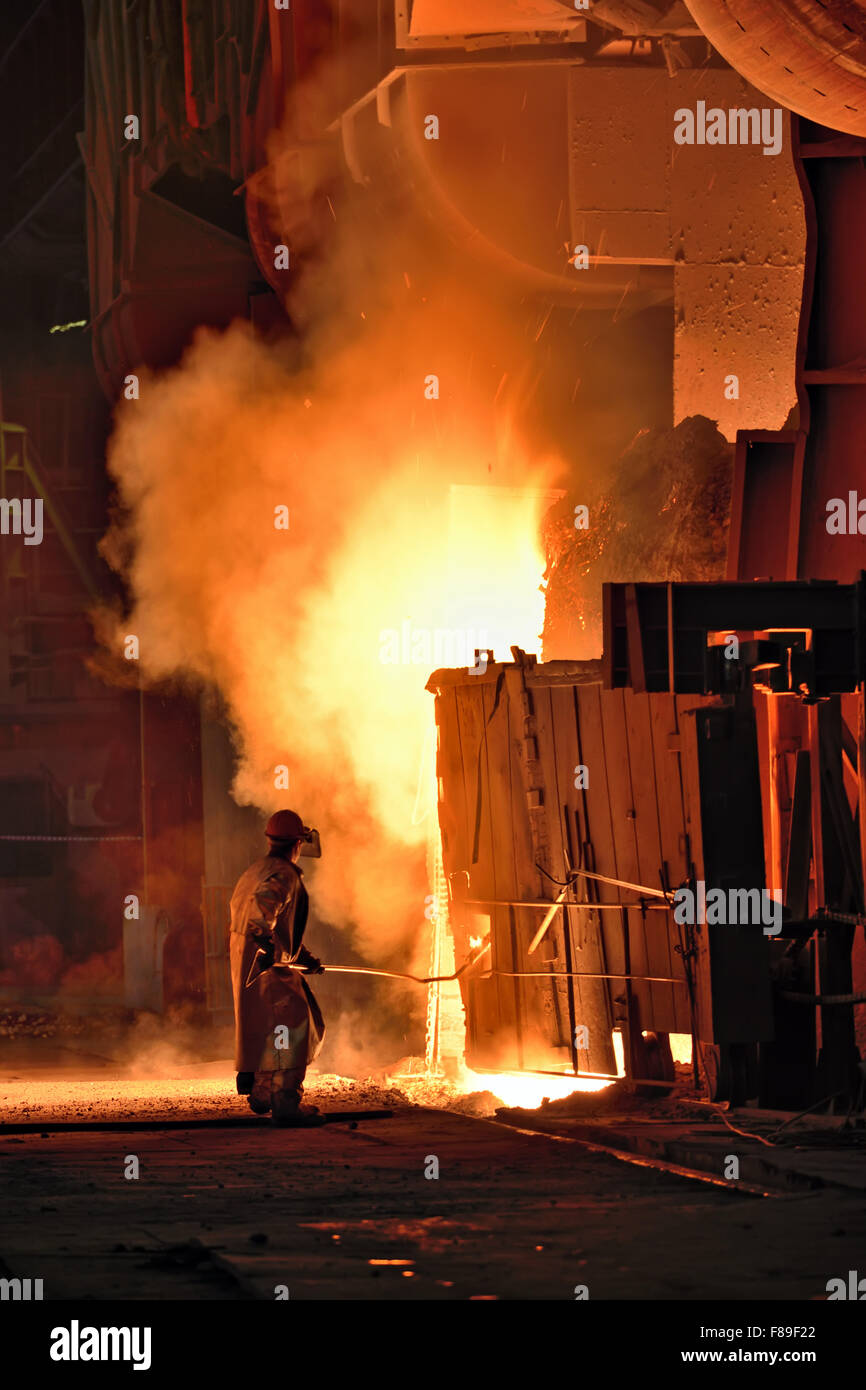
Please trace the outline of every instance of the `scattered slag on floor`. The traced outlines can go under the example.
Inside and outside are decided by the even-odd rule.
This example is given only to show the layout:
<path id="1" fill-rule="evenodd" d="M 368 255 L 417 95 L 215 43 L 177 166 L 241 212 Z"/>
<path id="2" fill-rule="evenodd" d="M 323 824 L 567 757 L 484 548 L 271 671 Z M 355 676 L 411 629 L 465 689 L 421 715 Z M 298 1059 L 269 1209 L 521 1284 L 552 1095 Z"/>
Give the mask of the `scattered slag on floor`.
<path id="1" fill-rule="evenodd" d="M 42 1121 L 73 1122 L 127 1119 L 152 1120 L 193 1117 L 213 1118 L 226 1113 L 246 1113 L 246 1098 L 236 1095 L 234 1074 L 227 1065 L 210 1065 L 204 1077 L 201 1068 L 190 1068 L 187 1076 L 151 1079 L 97 1077 L 89 1079 L 26 1077 L 0 1082 L 0 1123 L 10 1124 Z M 500 1105 L 539 1106 L 544 1098 L 556 1099 L 579 1088 L 601 1088 L 606 1082 L 589 1083 L 566 1077 L 490 1075 L 468 1072 L 457 1081 L 422 1073 L 356 1079 L 311 1071 L 307 1077 L 306 1099 L 326 1110 L 394 1108 L 414 1105 L 447 1109 L 470 1115 L 492 1115 Z"/>

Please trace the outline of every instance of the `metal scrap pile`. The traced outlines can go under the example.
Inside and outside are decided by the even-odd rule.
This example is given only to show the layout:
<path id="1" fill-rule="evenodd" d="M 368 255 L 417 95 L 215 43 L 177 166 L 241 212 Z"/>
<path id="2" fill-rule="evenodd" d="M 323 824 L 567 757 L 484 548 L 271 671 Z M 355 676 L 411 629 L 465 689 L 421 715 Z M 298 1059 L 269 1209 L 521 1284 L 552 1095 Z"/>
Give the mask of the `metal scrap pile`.
<path id="1" fill-rule="evenodd" d="M 85 1019 L 71 1015 L 59 1014 L 43 1010 L 29 1009 L 25 1011 L 15 1007 L 15 1009 L 0 1009 L 0 1038 L 13 1038 L 55 1037 L 58 1033 L 64 1035 L 79 1036 L 88 1031 L 88 1024 Z"/>
<path id="2" fill-rule="evenodd" d="M 693 415 L 672 430 L 651 429 L 640 433 L 617 462 L 613 476 L 596 482 L 580 495 L 571 492 L 549 511 L 543 523 L 548 562 L 543 647 L 545 659 L 591 659 L 600 656 L 602 643 L 602 586 L 603 582 L 696 581 L 724 579 L 734 451 L 711 420 Z"/>

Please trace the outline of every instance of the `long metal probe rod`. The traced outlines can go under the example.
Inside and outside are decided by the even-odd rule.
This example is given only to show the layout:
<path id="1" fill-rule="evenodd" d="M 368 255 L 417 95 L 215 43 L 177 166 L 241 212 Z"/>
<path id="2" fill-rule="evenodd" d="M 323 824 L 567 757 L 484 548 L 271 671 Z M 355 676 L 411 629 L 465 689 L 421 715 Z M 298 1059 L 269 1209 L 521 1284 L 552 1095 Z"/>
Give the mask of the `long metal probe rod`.
<path id="1" fill-rule="evenodd" d="M 597 873 L 579 869 L 575 869 L 570 871 L 572 875 L 602 882 L 611 885 L 631 889 L 642 895 L 658 899 L 662 899 L 670 905 L 673 895 L 665 891 L 622 880 Z M 591 903 L 586 906 L 593 906 Z"/>
<path id="2" fill-rule="evenodd" d="M 514 972 L 493 969 L 484 971 L 484 976 L 499 975 L 511 978 L 527 978 L 531 977 L 630 980 L 653 983 L 669 983 L 685 986 L 686 980 L 670 977 L 654 977 L 638 975 L 602 973 L 575 971 L 536 971 Z M 409 974 L 364 967 L 332 966 L 328 965 L 323 967 L 325 973 L 355 973 L 399 979 L 411 980 L 420 984 L 425 984 L 454 981 L 471 965 L 477 962 L 467 962 L 453 974 L 445 976 L 419 977 Z M 306 968 L 299 965 L 292 965 L 287 967 L 307 974 Z"/>

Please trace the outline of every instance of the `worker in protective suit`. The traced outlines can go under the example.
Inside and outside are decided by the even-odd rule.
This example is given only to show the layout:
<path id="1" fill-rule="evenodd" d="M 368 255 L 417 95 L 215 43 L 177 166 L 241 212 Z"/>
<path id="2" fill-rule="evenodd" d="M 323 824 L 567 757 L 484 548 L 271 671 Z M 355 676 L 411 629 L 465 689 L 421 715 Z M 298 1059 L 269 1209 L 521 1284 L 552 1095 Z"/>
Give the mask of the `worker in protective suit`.
<path id="1" fill-rule="evenodd" d="M 302 1104 L 304 1073 L 320 1049 L 325 1026 L 316 999 L 301 972 L 289 966 L 302 966 L 307 974 L 322 974 L 325 967 L 302 943 L 308 912 L 308 897 L 298 861 L 303 843 L 318 838 L 294 811 L 284 810 L 274 814 L 267 824 L 268 854 L 242 873 L 231 898 L 230 959 L 235 1011 L 237 1088 L 257 1115 L 270 1111 L 276 1124 L 316 1123 L 317 1108 Z"/>

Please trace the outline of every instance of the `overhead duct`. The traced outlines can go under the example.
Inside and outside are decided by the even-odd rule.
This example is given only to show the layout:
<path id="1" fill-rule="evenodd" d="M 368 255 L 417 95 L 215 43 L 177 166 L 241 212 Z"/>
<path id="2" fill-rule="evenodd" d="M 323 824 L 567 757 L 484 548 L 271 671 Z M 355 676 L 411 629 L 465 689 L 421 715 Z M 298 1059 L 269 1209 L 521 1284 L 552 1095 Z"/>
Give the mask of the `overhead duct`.
<path id="1" fill-rule="evenodd" d="M 866 136 L 866 7 L 861 0 L 835 0 L 829 5 L 819 0 L 778 0 L 770 6 L 763 0 L 686 0 L 689 10 L 708 40 L 739 73 L 774 101 L 818 123 L 858 136 Z"/>

